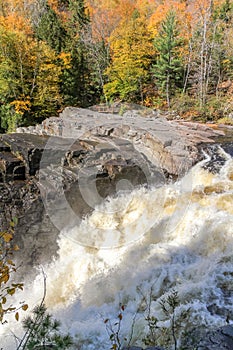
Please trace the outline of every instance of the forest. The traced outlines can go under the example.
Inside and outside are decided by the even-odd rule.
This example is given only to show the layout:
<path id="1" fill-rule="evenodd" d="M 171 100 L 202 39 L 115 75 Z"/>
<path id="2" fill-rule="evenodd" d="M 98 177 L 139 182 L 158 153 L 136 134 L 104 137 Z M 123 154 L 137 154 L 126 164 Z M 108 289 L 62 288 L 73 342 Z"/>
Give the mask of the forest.
<path id="1" fill-rule="evenodd" d="M 229 0 L 60 0 L 0 0 L 0 132 L 12 132 L 19 126 L 25 126 L 38 123 L 49 116 L 56 116 L 66 106 L 88 107 L 92 105 L 103 103 L 110 105 L 116 101 L 135 103 L 154 109 L 176 111 L 182 118 L 195 120 L 232 123 L 233 95 L 233 3 Z"/>

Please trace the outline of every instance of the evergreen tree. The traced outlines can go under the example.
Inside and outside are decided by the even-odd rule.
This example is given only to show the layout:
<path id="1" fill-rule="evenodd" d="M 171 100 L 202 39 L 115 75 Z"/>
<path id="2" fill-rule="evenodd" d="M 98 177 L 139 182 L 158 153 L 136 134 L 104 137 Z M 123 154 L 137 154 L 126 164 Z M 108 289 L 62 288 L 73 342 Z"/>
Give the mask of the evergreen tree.
<path id="1" fill-rule="evenodd" d="M 60 321 L 54 320 L 51 315 L 47 313 L 44 304 L 42 304 L 34 308 L 32 316 L 27 317 L 23 322 L 23 326 L 26 332 L 17 349 L 18 350 L 50 349 L 59 350 L 66 350 L 70 348 L 73 344 L 72 338 L 69 334 L 63 335 L 60 331 Z"/>
<path id="2" fill-rule="evenodd" d="M 171 97 L 176 91 L 176 89 L 180 89 L 182 87 L 183 77 L 183 67 L 182 60 L 180 56 L 180 49 L 183 42 L 179 35 L 178 24 L 177 25 L 176 15 L 174 11 L 170 10 L 161 25 L 161 28 L 154 42 L 154 45 L 157 52 L 157 58 L 155 63 L 152 68 L 153 74 L 156 79 L 157 84 L 162 93 L 165 93 L 168 107 L 170 107 L 170 103 Z"/>
<path id="3" fill-rule="evenodd" d="M 82 34 L 81 33 L 85 26 L 86 25 L 89 23 L 89 17 L 87 9 L 85 5 L 85 1 L 83 0 L 70 0 L 68 1 L 69 5 L 69 11 L 71 12 L 71 16 L 70 23 L 75 27 L 78 34 Z"/>
<path id="4" fill-rule="evenodd" d="M 225 22 L 226 25 L 230 24 L 231 25 L 233 17 L 233 6 L 232 2 L 229 1 L 231 0 L 226 0 L 216 8 L 214 12 L 214 17 L 215 19 L 218 18 L 224 22 Z"/>
<path id="5" fill-rule="evenodd" d="M 85 107 L 91 105 L 95 94 L 95 89 L 93 89 L 91 69 L 92 71 L 93 67 L 89 65 L 88 52 L 83 39 L 84 34 L 89 25 L 89 18 L 84 0 L 61 0 L 52 5 L 46 1 L 46 4 L 41 6 L 40 13 L 40 19 L 35 28 L 36 36 L 39 40 L 46 42 L 57 54 L 57 61 L 58 67 L 61 62 L 59 59 L 61 54 L 67 54 L 69 57 L 69 64 L 62 66 L 62 70 L 60 88 L 62 99 L 62 105 L 65 106 L 69 105 Z"/>
<path id="6" fill-rule="evenodd" d="M 96 91 L 92 81 L 92 76 L 93 68 L 89 63 L 89 55 L 87 46 L 85 44 L 85 39 L 84 39 L 86 31 L 89 30 L 89 25 L 90 21 L 88 13 L 83 0 L 68 0 L 68 6 L 69 16 L 67 24 L 67 28 L 68 38 L 66 44 L 66 51 L 70 53 L 71 57 L 70 67 L 64 70 L 62 80 L 62 85 L 61 87 L 65 105 L 73 105 L 85 107 L 90 106 L 93 102 L 93 97 Z"/>
<path id="7" fill-rule="evenodd" d="M 48 43 L 47 44 L 57 53 L 59 53 L 65 48 L 66 36 L 66 32 L 58 16 L 54 10 L 46 3 L 45 7 L 42 9 L 42 13 L 39 22 L 36 27 L 35 30 L 35 34 L 38 39 Z"/>

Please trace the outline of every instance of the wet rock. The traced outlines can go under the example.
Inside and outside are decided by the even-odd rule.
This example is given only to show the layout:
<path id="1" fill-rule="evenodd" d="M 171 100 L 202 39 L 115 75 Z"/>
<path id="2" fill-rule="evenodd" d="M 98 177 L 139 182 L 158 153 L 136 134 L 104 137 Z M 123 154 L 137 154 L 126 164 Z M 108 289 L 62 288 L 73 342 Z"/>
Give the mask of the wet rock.
<path id="1" fill-rule="evenodd" d="M 4 142 L 0 141 L 0 152 L 10 152 L 10 147 L 6 144 Z"/>
<path id="2" fill-rule="evenodd" d="M 205 336 L 200 342 L 197 347 L 198 350 L 204 349 L 207 350 L 232 350 L 233 348 L 233 327 L 230 325 L 226 325 L 216 330 L 208 331 L 207 332 Z"/>
<path id="3" fill-rule="evenodd" d="M 35 272 L 34 267 L 38 266 L 55 256 L 58 248 L 57 243 L 57 239 L 59 231 L 53 224 L 47 214 L 40 196 L 40 192 L 35 179 L 30 179 L 32 180 L 16 181 L 0 184 L 0 231 L 9 229 L 9 224 L 13 217 L 17 218 L 18 222 L 15 228 L 14 243 L 18 245 L 20 249 L 14 253 L 14 257 L 16 260 L 17 266 L 20 266 L 17 272 L 17 278 L 20 278 L 31 273 Z"/>
<path id="4" fill-rule="evenodd" d="M 209 328 L 203 328 L 199 327 L 194 330 L 190 332 L 189 336 L 186 340 L 188 341 L 182 345 L 188 348 L 194 348 L 198 350 L 233 350 L 233 325 L 226 325 L 218 328 L 207 329 Z"/>

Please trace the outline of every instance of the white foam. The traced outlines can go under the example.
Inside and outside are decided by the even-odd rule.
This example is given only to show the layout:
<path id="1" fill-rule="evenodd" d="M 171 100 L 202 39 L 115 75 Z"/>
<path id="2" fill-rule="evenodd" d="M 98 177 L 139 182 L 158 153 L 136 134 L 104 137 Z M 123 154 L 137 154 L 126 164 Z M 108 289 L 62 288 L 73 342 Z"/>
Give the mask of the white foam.
<path id="1" fill-rule="evenodd" d="M 89 216 L 83 220 L 80 226 L 61 232 L 59 240 L 59 256 L 51 265 L 44 267 L 47 277 L 47 288 L 46 303 L 53 314 L 62 320 L 64 330 L 68 330 L 81 341 L 85 342 L 82 349 L 89 350 L 99 348 L 109 350 L 109 341 L 103 319 L 117 317 L 119 303 L 124 303 L 126 307 L 123 318 L 122 338 L 130 333 L 132 323 L 135 318 L 133 340 L 139 344 L 144 335 L 146 310 L 150 290 L 154 291 L 150 310 L 164 322 L 159 303 L 161 296 L 176 288 L 181 299 L 181 308 L 191 307 L 193 320 L 213 325 L 224 323 L 224 315 L 211 315 L 206 306 L 218 302 L 223 309 L 233 312 L 232 299 L 224 297 L 224 292 L 221 288 L 221 281 L 232 269 L 233 229 L 233 198 L 232 194 L 233 184 L 229 176 L 233 166 L 232 158 L 227 160 L 220 173 L 214 175 L 202 169 L 200 164 L 194 167 L 185 177 L 175 184 L 165 185 L 161 188 L 138 189 L 127 195 L 108 199 Z M 38 278 L 26 291 L 25 300 L 32 306 L 39 300 L 43 290 L 42 280 Z M 225 288 L 230 290 L 230 279 L 225 277 Z M 13 350 L 9 345 L 5 345 L 4 350 Z M 88 243 L 80 245 L 80 236 L 82 242 Z"/>

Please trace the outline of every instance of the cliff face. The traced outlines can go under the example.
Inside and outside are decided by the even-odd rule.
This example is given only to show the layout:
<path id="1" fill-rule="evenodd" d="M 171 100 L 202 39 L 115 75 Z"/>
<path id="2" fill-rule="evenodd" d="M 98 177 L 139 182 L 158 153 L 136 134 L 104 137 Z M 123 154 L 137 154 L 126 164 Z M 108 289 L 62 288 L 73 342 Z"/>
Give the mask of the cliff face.
<path id="1" fill-rule="evenodd" d="M 135 186 L 143 184 L 160 186 L 170 178 L 181 176 L 202 157 L 199 146 L 204 143 L 210 143 L 221 133 L 199 124 L 168 121 L 153 114 L 142 118 L 136 111 L 128 112 L 123 116 L 107 114 L 75 108 L 66 108 L 59 118 L 50 118 L 44 121 L 42 125 L 19 129 L 17 134 L 0 135 L 0 230 L 7 229 L 10 221 L 13 216 L 18 217 L 18 224 L 16 228 L 15 240 L 21 248 L 18 255 L 18 260 L 23 262 L 22 273 L 26 273 L 29 267 L 36 266 L 41 263 L 48 262 L 57 251 L 56 237 L 63 228 L 76 222 L 77 217 L 81 218 L 89 212 L 107 196 L 120 191 L 129 191 Z"/>

